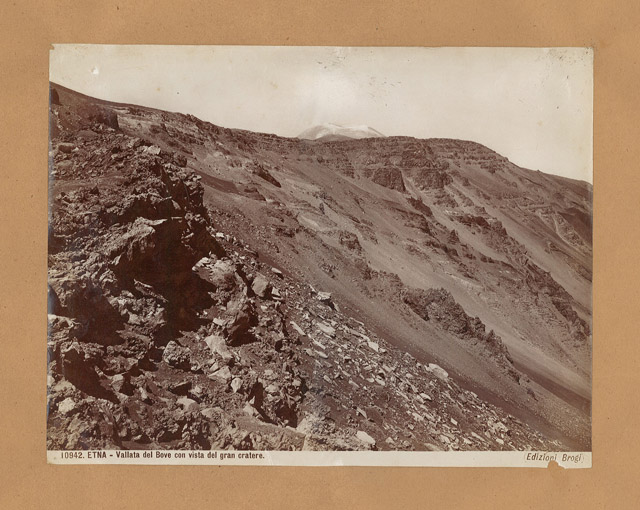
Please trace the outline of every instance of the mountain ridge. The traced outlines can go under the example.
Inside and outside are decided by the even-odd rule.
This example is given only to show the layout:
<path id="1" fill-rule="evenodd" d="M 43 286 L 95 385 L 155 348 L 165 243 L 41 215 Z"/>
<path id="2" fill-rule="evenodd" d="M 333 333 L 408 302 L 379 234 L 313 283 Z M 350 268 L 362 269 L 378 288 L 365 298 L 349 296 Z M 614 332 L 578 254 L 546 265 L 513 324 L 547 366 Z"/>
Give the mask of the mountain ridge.
<path id="1" fill-rule="evenodd" d="M 50 82 L 50 89 L 61 90 L 68 93 L 102 105 L 116 107 L 132 107 L 157 112 L 166 112 L 159 108 L 147 106 L 141 104 L 127 103 L 123 103 L 94 97 L 74 90 L 54 82 Z M 168 113 L 185 116 L 189 118 L 193 119 L 199 123 L 212 125 L 219 129 L 234 131 L 241 133 L 250 133 L 255 136 L 271 139 L 275 138 L 293 140 L 300 139 L 299 135 L 294 137 L 279 135 L 272 133 L 253 131 L 240 128 L 225 128 L 214 124 L 210 121 L 205 121 L 191 114 L 184 114 L 173 111 L 165 111 Z M 475 145 L 493 153 L 498 154 L 496 151 L 485 145 L 475 141 L 465 139 L 436 137 L 432 138 L 422 138 L 411 135 L 382 135 L 382 137 L 392 140 L 425 140 L 458 142 L 464 144 Z M 593 190 L 593 184 L 585 180 L 568 177 L 541 170 L 529 170 L 523 167 L 518 167 L 529 172 L 538 173 L 570 182 L 580 183 L 587 186 L 589 190 Z"/>

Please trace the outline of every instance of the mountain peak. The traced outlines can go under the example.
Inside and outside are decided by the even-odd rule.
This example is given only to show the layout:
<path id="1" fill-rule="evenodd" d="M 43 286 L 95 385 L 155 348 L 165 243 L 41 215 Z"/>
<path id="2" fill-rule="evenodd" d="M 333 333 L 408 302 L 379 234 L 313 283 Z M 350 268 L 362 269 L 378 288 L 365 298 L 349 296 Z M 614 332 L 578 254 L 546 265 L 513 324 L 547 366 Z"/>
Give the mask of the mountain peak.
<path id="1" fill-rule="evenodd" d="M 317 125 L 306 130 L 299 135 L 298 138 L 309 140 L 333 140 L 352 139 L 375 138 L 381 138 L 386 136 L 375 129 L 365 125 L 341 125 L 333 123 L 324 123 L 326 124 Z"/>

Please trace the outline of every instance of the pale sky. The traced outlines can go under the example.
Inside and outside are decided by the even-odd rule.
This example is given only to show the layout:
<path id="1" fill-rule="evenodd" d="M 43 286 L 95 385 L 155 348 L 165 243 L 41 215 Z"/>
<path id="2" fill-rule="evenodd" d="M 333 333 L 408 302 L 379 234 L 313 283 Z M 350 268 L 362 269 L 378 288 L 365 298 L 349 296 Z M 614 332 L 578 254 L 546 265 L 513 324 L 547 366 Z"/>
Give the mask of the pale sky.
<path id="1" fill-rule="evenodd" d="M 50 80 L 94 97 L 195 115 L 216 125 L 293 137 L 315 124 L 327 123 L 368 125 L 389 136 L 404 135 L 425 138 L 453 138 L 480 142 L 523 167 L 592 182 L 593 52 L 584 48 L 369 48 L 220 46 L 145 46 L 55 45 L 50 54 Z"/>

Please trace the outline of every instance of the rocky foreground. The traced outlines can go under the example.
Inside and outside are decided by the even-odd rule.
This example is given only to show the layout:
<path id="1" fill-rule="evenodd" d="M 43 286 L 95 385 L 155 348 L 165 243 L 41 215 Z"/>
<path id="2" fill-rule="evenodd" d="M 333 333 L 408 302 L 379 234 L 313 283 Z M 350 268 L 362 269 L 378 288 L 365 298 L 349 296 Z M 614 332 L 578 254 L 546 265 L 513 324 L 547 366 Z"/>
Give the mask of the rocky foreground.
<path id="1" fill-rule="evenodd" d="M 67 119 L 60 120 L 54 97 L 51 160 L 49 255 L 49 352 L 47 448 L 52 449 L 179 449 L 354 450 L 557 450 L 565 447 L 462 387 L 438 364 L 418 361 L 341 310 L 339 301 L 323 288 L 314 288 L 297 274 L 261 256 L 222 224 L 215 224 L 203 202 L 202 178 L 188 168 L 184 155 L 121 131 L 116 116 L 98 107 L 66 111 Z M 487 348 L 511 377 L 519 378 L 499 337 L 458 307 L 446 290 L 429 292 L 407 291 L 402 298 L 418 315 Z"/>

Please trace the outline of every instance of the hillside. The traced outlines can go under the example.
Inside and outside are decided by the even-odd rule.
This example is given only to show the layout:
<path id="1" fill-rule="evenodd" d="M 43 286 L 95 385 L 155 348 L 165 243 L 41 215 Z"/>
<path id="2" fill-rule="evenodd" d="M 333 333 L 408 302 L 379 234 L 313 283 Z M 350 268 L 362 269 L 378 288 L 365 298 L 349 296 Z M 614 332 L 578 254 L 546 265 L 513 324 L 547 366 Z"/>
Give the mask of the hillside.
<path id="1" fill-rule="evenodd" d="M 147 448 L 362 449 L 589 449 L 591 384 L 591 185 L 521 168 L 484 146 L 467 141 L 394 137 L 335 140 L 303 140 L 222 128 L 187 115 L 96 100 L 53 84 L 51 115 L 49 265 L 49 377 L 48 444 L 50 448 Z"/>

